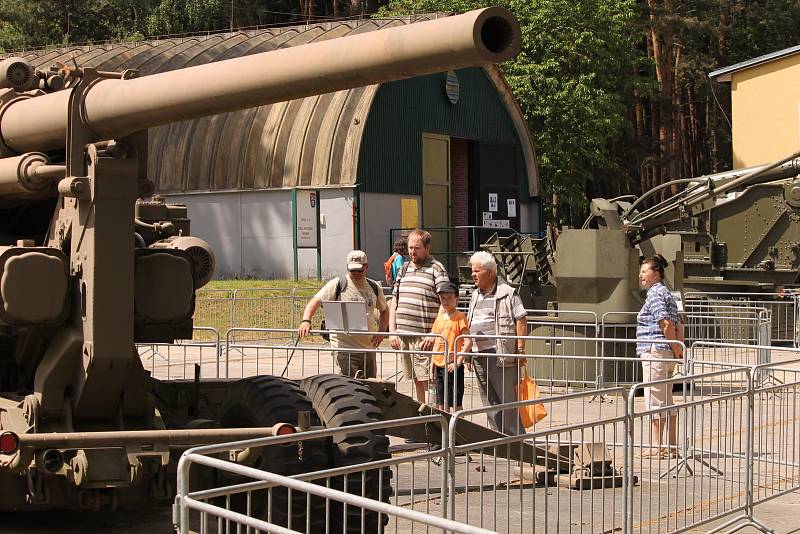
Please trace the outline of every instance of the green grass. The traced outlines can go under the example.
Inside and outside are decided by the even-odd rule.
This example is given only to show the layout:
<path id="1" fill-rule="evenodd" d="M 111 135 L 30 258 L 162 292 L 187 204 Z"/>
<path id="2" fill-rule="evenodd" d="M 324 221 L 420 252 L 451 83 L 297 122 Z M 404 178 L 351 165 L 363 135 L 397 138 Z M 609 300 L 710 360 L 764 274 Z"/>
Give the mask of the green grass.
<path id="1" fill-rule="evenodd" d="M 302 279 L 298 281 L 286 279 L 276 280 L 236 279 L 229 279 L 227 280 L 213 280 L 206 285 L 203 289 L 227 290 L 255 288 L 269 288 L 290 289 L 294 287 L 307 287 L 320 288 L 327 280 L 306 279 Z"/>

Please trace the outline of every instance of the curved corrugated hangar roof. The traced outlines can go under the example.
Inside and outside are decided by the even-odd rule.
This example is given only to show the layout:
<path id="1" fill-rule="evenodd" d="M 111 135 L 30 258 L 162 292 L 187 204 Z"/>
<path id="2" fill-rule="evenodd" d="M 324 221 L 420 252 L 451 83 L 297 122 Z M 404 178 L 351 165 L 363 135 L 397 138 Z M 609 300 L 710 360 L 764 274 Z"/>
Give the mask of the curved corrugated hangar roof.
<path id="1" fill-rule="evenodd" d="M 367 117 L 380 84 L 341 91 L 187 121 L 150 129 L 148 173 L 159 192 L 222 191 L 283 188 L 297 186 L 350 186 L 356 183 L 361 141 Z M 293 46 L 410 23 L 409 18 L 357 20 L 242 31 L 162 40 L 72 47 L 28 52 L 22 55 L 38 68 L 45 68 L 57 62 L 76 62 L 79 66 L 108 71 L 136 69 L 141 76 Z M 485 68 L 488 77 L 496 87 L 521 139 L 531 195 L 538 194 L 538 178 L 530 135 L 517 105 L 496 67 Z M 415 20 L 433 19 L 437 15 L 428 15 Z"/>

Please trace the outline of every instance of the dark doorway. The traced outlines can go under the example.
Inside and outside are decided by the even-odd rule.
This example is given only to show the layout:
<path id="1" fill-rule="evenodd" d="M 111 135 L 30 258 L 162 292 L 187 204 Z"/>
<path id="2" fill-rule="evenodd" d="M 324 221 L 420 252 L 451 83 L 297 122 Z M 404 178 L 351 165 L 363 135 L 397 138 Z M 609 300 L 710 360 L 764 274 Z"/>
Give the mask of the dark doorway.
<path id="1" fill-rule="evenodd" d="M 485 143 L 480 143 L 478 162 L 478 198 L 476 204 L 478 208 L 475 224 L 500 228 L 508 228 L 520 231 L 520 189 L 517 176 L 517 150 L 514 146 Z"/>

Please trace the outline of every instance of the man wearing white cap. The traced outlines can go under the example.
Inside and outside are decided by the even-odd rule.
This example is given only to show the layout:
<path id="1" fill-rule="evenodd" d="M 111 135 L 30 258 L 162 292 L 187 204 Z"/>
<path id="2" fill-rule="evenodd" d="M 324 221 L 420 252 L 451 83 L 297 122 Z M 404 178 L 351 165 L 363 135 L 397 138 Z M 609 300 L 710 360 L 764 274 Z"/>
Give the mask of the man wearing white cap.
<path id="1" fill-rule="evenodd" d="M 324 301 L 364 301 L 369 331 L 387 331 L 389 320 L 389 311 L 379 283 L 366 278 L 368 263 L 367 254 L 360 250 L 353 250 L 347 256 L 347 274 L 330 280 L 311 300 L 304 309 L 303 316 L 297 333 L 301 338 L 308 334 L 311 329 L 311 319 Z M 375 353 L 365 351 L 376 348 L 384 337 L 379 335 L 353 334 L 355 335 L 331 334 L 331 348 L 337 349 L 337 361 L 343 375 L 360 378 L 374 378 L 376 374 L 376 364 Z M 375 317 L 375 309 L 379 312 L 379 324 Z"/>

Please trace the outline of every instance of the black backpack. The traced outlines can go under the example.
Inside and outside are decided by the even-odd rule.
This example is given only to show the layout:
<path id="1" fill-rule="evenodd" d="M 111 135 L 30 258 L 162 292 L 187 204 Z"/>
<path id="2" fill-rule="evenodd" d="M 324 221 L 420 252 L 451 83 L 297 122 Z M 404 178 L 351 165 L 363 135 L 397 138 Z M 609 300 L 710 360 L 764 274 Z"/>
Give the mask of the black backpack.
<path id="1" fill-rule="evenodd" d="M 342 293 L 348 285 L 348 279 L 346 275 L 342 276 L 339 276 L 336 288 L 334 300 L 338 301 Z M 376 299 L 376 304 L 379 297 L 378 293 L 382 291 L 378 283 L 368 278 L 365 278 L 368 284 L 374 292 Z M 324 318 L 320 325 L 320 330 L 326 330 L 326 324 Z M 331 336 L 327 333 L 322 333 L 321 337 L 327 341 Z"/>

